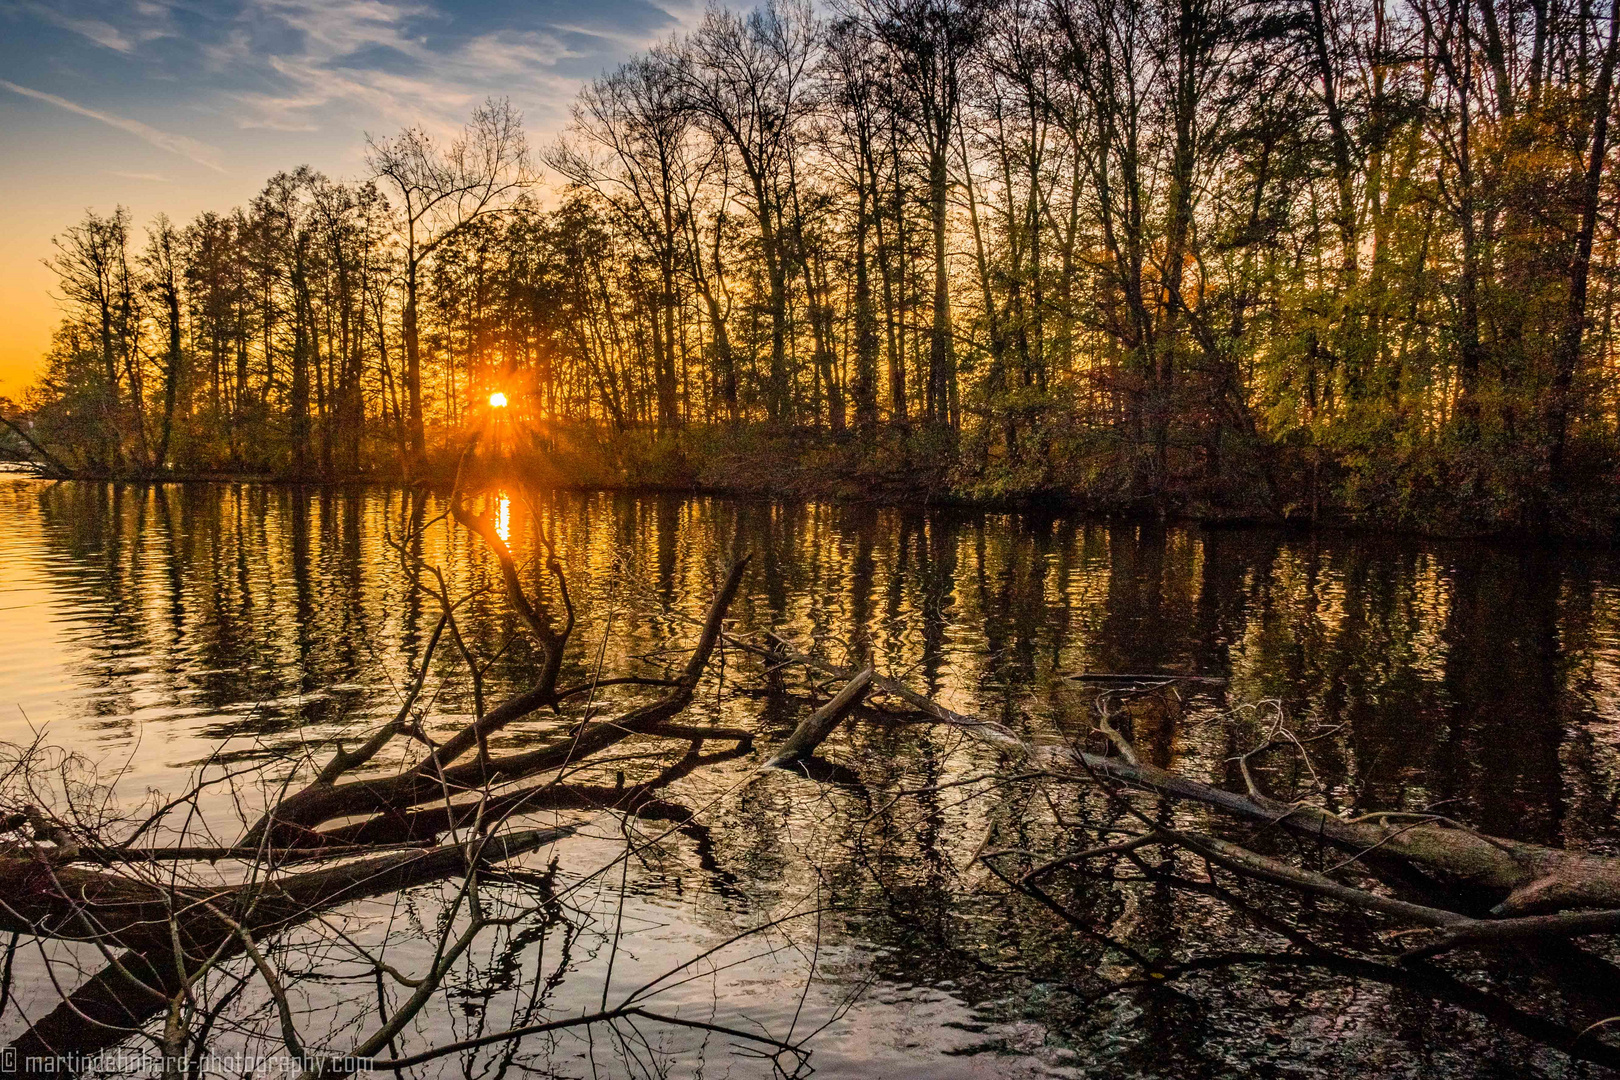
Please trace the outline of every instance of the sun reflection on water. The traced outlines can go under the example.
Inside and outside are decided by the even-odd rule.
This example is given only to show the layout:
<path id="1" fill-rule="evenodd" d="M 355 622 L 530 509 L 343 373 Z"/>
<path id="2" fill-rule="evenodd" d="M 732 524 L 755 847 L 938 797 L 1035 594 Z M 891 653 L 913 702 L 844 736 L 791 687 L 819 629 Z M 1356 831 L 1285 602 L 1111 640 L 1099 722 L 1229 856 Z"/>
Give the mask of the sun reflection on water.
<path id="1" fill-rule="evenodd" d="M 1498 832 L 1616 844 L 1614 779 L 1620 769 L 1620 569 L 1612 561 L 1459 543 L 1304 541 L 1260 530 L 1215 532 L 1081 521 L 910 514 L 861 506 L 529 492 L 514 536 L 510 493 L 491 489 L 478 504 L 521 563 L 549 535 L 576 591 L 581 623 L 567 669 L 569 682 L 644 675 L 686 648 L 712 594 L 715 567 L 739 546 L 760 553 L 760 569 L 734 604 L 738 623 L 821 644 L 832 659 L 906 674 L 961 712 L 1008 715 L 1043 739 L 1085 730 L 1095 697 L 1069 678 L 1083 671 L 1203 670 L 1230 678 L 1224 699 L 1196 699 L 1184 723 L 1145 731 L 1142 744 L 1197 773 L 1222 776 L 1234 741 L 1258 735 L 1230 706 L 1272 695 L 1329 734 L 1312 748 L 1328 791 L 1364 790 L 1371 805 L 1417 808 L 1454 796 Z M 27 745 L 41 724 L 118 763 L 130 791 L 176 791 L 194 783 L 189 771 L 241 731 L 294 760 L 312 737 L 334 741 L 362 720 L 388 723 L 391 687 L 416 670 L 426 644 L 407 614 L 411 582 L 384 536 L 418 511 L 409 490 L 304 491 L 259 485 L 133 486 L 0 480 L 0 737 Z M 941 803 L 926 826 L 894 831 L 879 866 L 907 889 L 937 897 L 926 923 L 871 883 L 851 815 L 866 792 L 941 787 L 996 766 L 972 748 L 942 755 L 922 730 L 862 719 L 836 730 L 823 751 L 854 779 L 819 800 L 809 779 L 784 774 L 737 807 L 716 800 L 756 768 L 748 758 L 682 779 L 669 797 L 712 806 L 712 855 L 674 847 L 655 869 L 632 865 L 625 919 L 658 926 L 637 939 L 646 979 L 734 932 L 738 920 L 835 873 L 871 921 L 834 932 L 854 971 L 879 987 L 849 1011 L 860 1038 L 822 1044 L 822 1075 L 869 1075 L 901 1061 L 960 1062 L 957 1038 L 1000 1018 L 976 1004 L 1025 994 L 1019 949 L 1058 949 L 1043 928 L 1023 932 L 992 896 L 938 887 L 932 867 L 970 861 L 997 814 L 1037 829 L 1023 801 Z M 785 733 L 813 687 L 789 680 L 767 698 L 726 690 L 715 672 L 715 692 L 693 702 L 707 721 Z M 1160 948 L 1229 948 L 1233 927 L 1194 900 L 1145 903 L 1138 943 Z M 446 527 L 425 533 L 420 557 L 472 586 L 491 568 L 484 545 Z M 1108 1054 L 1139 1022 L 1108 1012 L 1063 1021 L 1062 1038 L 1089 1054 Z M 504 604 L 471 604 L 456 618 L 476 655 L 496 657 L 513 629 Z M 1389 1054 L 1439 1032 L 1380 1027 L 1389 999 L 1370 997 L 1359 1043 Z M 438 713 L 457 726 L 473 706 L 461 661 L 444 650 L 431 670 L 446 681 Z M 1223 1026 L 1253 1021 L 1250 1003 L 1291 982 L 1234 983 L 1209 1014 Z M 578 970 L 556 991 L 559 1010 L 598 1008 L 600 967 Z M 533 683 L 524 655 L 490 668 L 487 691 L 502 698 Z M 1216 1053 L 1172 1028 L 1150 1032 L 1177 1055 Z M 197 811 L 235 825 L 233 801 L 212 787 Z M 680 613 L 675 635 L 659 618 L 606 619 L 619 603 L 635 611 Z M 1053 970 L 1083 971 L 1091 953 L 1054 953 Z M 764 672 L 740 651 L 728 663 L 753 684 Z M 782 980 L 777 968 L 745 969 L 753 987 Z M 609 847 L 589 847 L 561 864 L 569 874 Z M 423 1029 L 450 1037 L 452 1021 L 429 1017 Z M 1241 1038 L 1217 1050 L 1232 1059 L 1253 1049 Z M 916 1042 L 918 1008 L 934 1034 Z M 677 1043 L 682 1064 L 702 1057 Z"/>

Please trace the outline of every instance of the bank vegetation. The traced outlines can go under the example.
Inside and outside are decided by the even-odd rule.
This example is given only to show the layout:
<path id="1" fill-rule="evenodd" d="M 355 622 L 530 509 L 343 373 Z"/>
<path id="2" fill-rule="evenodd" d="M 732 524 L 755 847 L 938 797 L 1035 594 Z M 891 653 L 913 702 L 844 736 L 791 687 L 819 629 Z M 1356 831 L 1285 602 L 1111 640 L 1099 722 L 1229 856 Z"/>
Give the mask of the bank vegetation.
<path id="1" fill-rule="evenodd" d="M 1389 523 L 1428 530 L 1601 532 L 1612 525 L 1620 415 L 1614 341 L 1619 194 L 1611 129 L 1619 23 L 1612 5 L 1578 0 L 844 0 L 822 7 L 777 0 L 748 12 L 712 7 L 698 25 L 587 84 L 558 140 L 532 148 L 510 103 L 486 102 L 459 134 L 414 129 L 368 139 L 366 176 L 340 181 L 303 168 L 276 175 L 246 207 L 138 225 L 125 210 L 92 211 L 56 239 L 63 317 L 41 383 L 8 414 L 7 449 L 53 471 L 105 475 L 256 474 L 308 480 L 446 473 L 469 429 L 532 475 L 599 482 L 916 492 L 971 498 L 1070 498 L 1113 509 L 1212 516 Z"/>

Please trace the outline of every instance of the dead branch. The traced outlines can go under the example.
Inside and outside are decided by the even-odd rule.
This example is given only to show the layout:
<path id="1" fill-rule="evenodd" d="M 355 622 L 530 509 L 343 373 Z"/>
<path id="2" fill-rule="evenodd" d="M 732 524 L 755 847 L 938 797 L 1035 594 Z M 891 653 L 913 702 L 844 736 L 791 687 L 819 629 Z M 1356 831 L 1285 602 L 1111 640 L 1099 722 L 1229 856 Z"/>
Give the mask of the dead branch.
<path id="1" fill-rule="evenodd" d="M 851 678 L 833 698 L 802 721 L 778 749 L 763 764 L 763 768 L 780 767 L 800 758 L 810 755 L 841 721 L 866 696 L 876 671 L 869 665 Z"/>
<path id="2" fill-rule="evenodd" d="M 572 832 L 571 827 L 528 831 L 424 849 L 418 847 L 254 883 L 210 889 L 187 887 L 168 889 L 131 876 L 69 866 L 48 868 L 38 861 L 0 855 L 0 879 L 21 885 L 0 898 L 0 929 L 66 940 L 102 940 L 136 950 L 164 948 L 171 944 L 169 922 L 175 914 L 185 919 L 189 955 L 205 955 L 203 944 L 219 936 L 221 929 L 207 913 L 210 906 L 225 912 L 252 932 L 262 933 L 308 917 L 309 912 L 359 898 L 402 889 L 449 876 L 479 861 L 504 861 L 554 842 Z M 81 918 L 86 911 L 94 913 L 96 929 L 87 931 Z"/>
<path id="3" fill-rule="evenodd" d="M 374 1061 L 372 1068 L 378 1070 L 403 1069 L 467 1050 L 521 1039 L 538 1034 L 638 1017 L 660 1023 L 706 1031 L 773 1048 L 778 1053 L 805 1054 L 798 1045 L 739 1028 L 652 1011 L 640 1006 L 624 1006 L 573 1017 L 539 1023 L 463 1040 L 404 1057 Z M 330 1071 L 320 1075 L 333 1075 Z"/>
<path id="4" fill-rule="evenodd" d="M 1485 836 L 1432 821 L 1398 823 L 1376 816 L 1348 821 L 1306 803 L 1280 803 L 1257 792 L 1244 796 L 1177 775 L 1126 755 L 1104 758 L 1068 746 L 1026 743 L 1004 727 L 963 716 L 893 680 L 875 675 L 871 684 L 902 699 L 925 714 L 992 745 L 1015 753 L 1055 776 L 1083 782 L 1104 778 L 1166 797 L 1199 802 L 1237 817 L 1342 848 L 1358 859 L 1372 853 L 1401 860 L 1453 883 L 1493 894 L 1499 901 L 1492 914 L 1505 916 L 1583 908 L 1620 909 L 1620 860 Z M 796 663 L 836 677 L 853 678 L 853 674 L 771 637 L 769 649 L 745 646 L 778 662 Z M 1467 940 L 1486 941 L 1492 937 L 1482 932 Z M 1117 745 L 1125 740 L 1116 730 L 1110 737 Z"/>
<path id="5" fill-rule="evenodd" d="M 1082 755 L 1067 748 L 1030 747 L 1031 756 L 1073 776 L 1073 764 L 1082 764 L 1100 775 L 1162 795 L 1204 803 L 1248 821 L 1282 828 L 1303 837 L 1327 842 L 1359 855 L 1372 852 L 1401 859 L 1460 884 L 1505 896 L 1495 910 L 1500 915 L 1583 907 L 1620 908 L 1620 861 L 1496 838 L 1426 822 L 1400 824 L 1378 820 L 1345 820 L 1305 803 L 1283 803 L 1260 796 L 1243 796 L 1173 774 L 1146 763 L 1131 764 L 1118 759 Z"/>
<path id="6" fill-rule="evenodd" d="M 56 478 L 65 479 L 73 479 L 76 475 L 75 471 L 64 464 L 37 441 L 22 427 L 1 413 L 0 422 L 17 435 L 42 458 L 46 469 L 53 471 Z"/>
<path id="7" fill-rule="evenodd" d="M 467 792 L 517 780 L 587 758 L 632 735 L 662 736 L 661 728 L 687 707 L 721 633 L 721 623 L 747 567 L 747 558 L 736 561 L 710 607 L 703 632 L 680 677 L 664 696 L 615 720 L 583 721 L 555 742 L 537 749 L 488 760 L 477 759 L 444 767 L 478 743 L 480 737 L 554 700 L 550 686 L 543 683 L 492 708 L 482 721 L 469 725 L 414 769 L 400 775 L 335 784 L 315 783 L 282 801 L 244 836 L 240 846 L 253 846 L 270 838 L 274 843 L 294 845 L 309 842 L 316 826 L 336 818 L 399 811 L 441 796 L 444 791 Z"/>
<path id="8" fill-rule="evenodd" d="M 21 860 L 0 860 L 0 879 L 17 880 L 13 875 L 33 873 L 33 885 L 0 902 L 0 927 L 44 937 L 97 941 L 127 950 L 11 1043 L 22 1060 L 89 1054 L 123 1041 L 165 1008 L 152 998 L 180 994 L 200 963 L 215 965 L 242 949 L 238 927 L 260 940 L 341 904 L 399 891 L 521 856 L 572 834 L 572 827 L 529 831 L 424 850 L 405 851 L 238 887 L 169 889 L 125 876 L 64 867 L 51 880 L 40 879 L 35 864 L 16 866 Z"/>

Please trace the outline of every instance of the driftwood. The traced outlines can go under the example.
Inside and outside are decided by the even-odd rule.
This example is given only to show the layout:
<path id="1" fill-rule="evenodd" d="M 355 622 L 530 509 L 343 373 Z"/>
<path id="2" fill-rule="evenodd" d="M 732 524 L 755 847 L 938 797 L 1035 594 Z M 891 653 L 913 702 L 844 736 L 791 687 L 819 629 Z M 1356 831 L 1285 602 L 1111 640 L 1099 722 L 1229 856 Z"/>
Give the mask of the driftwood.
<path id="1" fill-rule="evenodd" d="M 245 934 L 260 941 L 338 905 L 402 890 L 522 855 L 564 838 L 572 829 L 547 829 L 359 860 L 326 870 L 312 871 L 224 890 L 173 889 L 119 875 L 35 862 L 0 864 L 0 875 L 19 875 L 29 885 L 0 906 L 0 930 L 90 942 L 125 950 L 103 970 L 10 1044 L 20 1060 L 87 1055 L 116 1044 L 161 1012 L 172 997 L 190 988 L 180 977 L 205 963 L 215 965 L 244 951 Z"/>
<path id="2" fill-rule="evenodd" d="M 1111 879 L 1106 865 L 1125 864 L 1145 880 L 1158 879 L 1232 903 L 1239 899 L 1212 878 L 1203 882 L 1142 858 L 1150 848 L 1179 848 L 1239 880 L 1318 897 L 1409 927 L 1388 939 L 1400 944 L 1395 963 L 1383 963 L 1326 949 L 1258 906 L 1240 903 L 1237 910 L 1290 942 L 1296 952 L 1218 955 L 1181 962 L 1151 959 L 1115 940 L 1108 943 L 1139 964 L 1142 976 L 1114 986 L 1154 988 L 1193 972 L 1244 963 L 1317 967 L 1429 994 L 1580 1059 L 1620 1068 L 1620 1050 L 1596 1036 L 1620 1010 L 1616 966 L 1575 946 L 1571 939 L 1620 933 L 1620 860 L 1483 835 L 1437 814 L 1387 812 L 1340 818 L 1306 802 L 1283 802 L 1264 795 L 1248 772 L 1246 755 L 1237 760 L 1249 792 L 1241 795 L 1143 762 L 1102 708 L 1095 727 L 1114 753 L 1093 753 L 1078 745 L 1024 740 L 1006 727 L 965 716 L 892 679 L 874 675 L 870 688 L 904 701 L 915 719 L 947 724 L 1005 754 L 1013 769 L 980 782 L 1099 786 L 1140 830 L 1122 840 L 1091 843 L 1014 875 L 1001 868 L 1006 859 L 1030 853 L 992 850 L 988 834 L 975 857 L 1002 880 L 1091 937 L 1099 936 L 1085 913 L 1072 911 L 1045 889 L 1045 880 L 1063 870 Z M 1456 948 L 1513 949 L 1532 945 L 1525 958 L 1569 985 L 1569 994 L 1586 1002 L 1596 1023 L 1568 1026 L 1519 1007 L 1433 965 L 1434 958 Z M 1341 852 L 1327 871 L 1296 865 L 1232 840 L 1163 824 L 1168 816 L 1137 808 L 1132 791 L 1208 807 L 1235 827 L 1251 826 L 1256 836 L 1288 834 L 1311 849 Z M 849 679 L 854 673 L 769 636 L 765 646 L 730 639 L 775 664 L 798 664 L 820 675 Z M 1117 681 L 1155 688 L 1162 677 L 1134 676 L 1126 680 L 1082 680 L 1106 686 Z"/>
<path id="3" fill-rule="evenodd" d="M 442 578 L 433 567 L 414 567 L 418 582 L 441 600 L 442 611 L 395 716 L 352 749 L 339 746 L 308 784 L 284 795 L 232 845 L 136 846 L 136 841 L 186 797 L 169 801 L 120 843 L 104 843 L 28 804 L 0 820 L 6 830 L 32 829 L 36 842 L 0 849 L 0 932 L 95 944 L 106 965 L 12 1044 L 20 1060 L 51 1063 L 117 1045 L 164 1014 L 163 1055 L 183 1057 L 196 980 L 233 957 L 248 956 L 278 1003 L 290 1053 L 301 1047 L 279 980 L 257 943 L 346 904 L 449 878 L 465 877 L 464 896 L 478 873 L 560 840 L 572 829 L 512 829 L 524 815 L 547 810 L 608 811 L 692 829 L 693 811 L 659 797 L 659 791 L 698 768 L 751 752 L 750 731 L 679 723 L 722 635 L 722 621 L 742 581 L 748 560 L 733 563 L 714 597 L 690 657 L 674 679 L 619 678 L 566 689 L 556 686 L 575 617 L 565 578 L 554 556 L 549 561 L 561 614 L 523 588 L 512 553 L 499 534 L 451 493 L 449 513 L 458 524 L 481 536 L 499 563 L 507 601 L 542 656 L 534 683 L 437 744 L 428 736 L 416 711 L 435 649 L 447 635 L 467 655 Z M 657 686 L 662 695 L 617 717 L 581 719 L 538 748 L 498 754 L 490 749 L 490 736 L 541 709 L 558 710 L 606 685 Z M 685 745 L 686 751 L 648 780 L 611 786 L 546 779 L 561 769 L 578 767 L 623 740 L 635 737 Z M 242 885 L 199 885 L 159 867 L 222 863 L 238 863 L 248 874 Z M 423 760 L 391 775 L 358 776 L 396 739 L 427 745 Z M 390 1024 L 402 1023 L 424 1003 L 420 990 Z M 448 940 L 441 944 L 441 964 L 468 946 Z M 656 1016 L 628 1002 L 620 1015 Z M 491 924 L 479 913 L 473 930 Z M 729 748 L 705 753 L 714 740 Z"/>
<path id="4" fill-rule="evenodd" d="M 875 673 L 873 668 L 869 666 L 854 675 L 834 697 L 806 718 L 764 763 L 765 768 L 780 767 L 812 754 L 820 744 L 837 726 L 866 696 Z"/>
<path id="5" fill-rule="evenodd" d="M 1620 909 L 1620 860 L 1481 835 L 1436 816 L 1395 812 L 1366 814 L 1354 819 L 1341 818 L 1305 803 L 1281 803 L 1255 791 L 1242 796 L 1130 758 L 1101 756 L 1061 744 L 1042 745 L 1023 741 L 1003 726 L 980 721 L 955 712 L 891 679 L 875 676 L 872 685 L 896 695 L 921 712 L 985 742 L 1019 755 L 1038 769 L 1071 777 L 1108 779 L 1168 797 L 1203 803 L 1246 821 L 1283 829 L 1308 839 L 1334 844 L 1347 852 L 1401 859 L 1460 885 L 1493 893 L 1495 915 L 1524 915 L 1571 909 Z M 844 669 L 775 643 L 775 649 L 782 657 L 836 677 L 851 677 Z"/>

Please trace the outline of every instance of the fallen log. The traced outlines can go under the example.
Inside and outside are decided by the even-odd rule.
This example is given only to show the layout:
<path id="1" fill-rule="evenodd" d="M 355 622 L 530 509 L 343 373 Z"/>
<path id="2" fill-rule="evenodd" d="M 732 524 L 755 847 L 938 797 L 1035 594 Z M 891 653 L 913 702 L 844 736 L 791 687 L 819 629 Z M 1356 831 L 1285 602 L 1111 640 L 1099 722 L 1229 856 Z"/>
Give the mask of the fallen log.
<path id="1" fill-rule="evenodd" d="M 733 748 L 708 755 L 699 753 L 701 740 L 694 741 L 692 750 L 651 780 L 624 787 L 547 782 L 497 796 L 442 806 L 425 806 L 402 812 L 380 814 L 353 825 L 337 826 L 317 834 L 334 845 L 380 844 L 430 841 L 453 829 L 471 827 L 480 819 L 499 819 L 513 814 L 563 810 L 608 811 L 649 819 L 684 820 L 691 815 L 683 806 L 658 799 L 656 793 L 702 766 L 738 757 L 752 749 L 746 733 L 722 732 L 739 740 Z"/>
<path id="2" fill-rule="evenodd" d="M 615 720 L 585 720 L 547 746 L 498 758 L 486 758 L 482 755 L 453 766 L 447 748 L 469 750 L 479 743 L 474 737 L 449 741 L 416 768 L 396 776 L 355 780 L 339 783 L 317 781 L 280 802 L 245 834 L 239 846 L 252 846 L 266 842 L 293 847 L 308 842 L 317 826 L 337 818 L 401 811 L 451 793 L 467 792 L 517 780 L 587 758 L 633 735 L 660 736 L 662 726 L 677 717 L 688 705 L 720 637 L 722 620 L 740 584 L 748 559 L 735 561 L 710 607 L 703 632 L 681 676 L 664 696 Z M 550 691 L 540 697 L 528 691 L 490 711 L 505 724 L 549 702 Z"/>
<path id="3" fill-rule="evenodd" d="M 228 929 L 212 912 L 219 911 L 247 929 L 269 933 L 309 917 L 311 912 L 356 899 L 398 891 L 451 875 L 478 863 L 509 860 L 571 834 L 571 827 L 513 833 L 427 848 L 407 849 L 286 876 L 270 876 L 254 883 L 214 888 L 158 885 L 134 876 L 72 866 L 54 866 L 45 860 L 0 856 L 0 878 L 9 885 L 0 902 L 0 930 L 66 940 L 97 941 L 135 950 L 169 948 L 174 940 L 171 923 L 179 922 L 188 955 L 207 955 L 204 943 L 218 940 Z"/>
<path id="4" fill-rule="evenodd" d="M 876 672 L 870 665 L 853 676 L 833 698 L 802 721 L 789 736 L 763 764 L 762 768 L 781 767 L 811 754 L 842 720 L 866 696 Z"/>
<path id="5" fill-rule="evenodd" d="M 1004 726 L 960 714 L 894 680 L 875 674 L 870 684 L 905 701 L 922 714 L 959 729 L 971 737 L 1024 758 L 1038 769 L 1073 780 L 1105 778 L 1165 796 L 1202 803 L 1257 824 L 1280 828 L 1301 837 L 1332 844 L 1358 859 L 1370 855 L 1399 859 L 1460 885 L 1488 892 L 1496 903 L 1494 915 L 1525 915 L 1583 908 L 1620 909 L 1620 860 L 1483 835 L 1437 818 L 1392 812 L 1345 819 L 1303 802 L 1283 803 L 1256 793 L 1243 795 L 1174 774 L 1151 764 L 1092 754 L 1065 744 L 1039 744 L 1022 739 Z M 769 650 L 727 637 L 751 652 L 850 680 L 856 673 L 798 651 L 773 636 Z"/>
<path id="6" fill-rule="evenodd" d="M 1167 796 L 1204 803 L 1251 822 L 1281 828 L 1303 838 L 1328 842 L 1357 858 L 1369 854 L 1402 859 L 1465 886 L 1487 891 L 1502 897 L 1493 912 L 1502 915 L 1552 911 L 1571 908 L 1620 908 L 1620 860 L 1481 835 L 1463 828 L 1433 823 L 1435 819 L 1412 821 L 1409 815 L 1390 813 L 1347 820 L 1305 803 L 1284 803 L 1257 795 L 1245 796 L 1176 775 L 1152 765 L 1101 757 L 1068 747 L 1028 747 L 1029 755 L 1043 766 L 1076 777 L 1079 769 Z"/>
<path id="7" fill-rule="evenodd" d="M 43 1073 L 61 1074 L 55 1062 L 89 1055 L 119 1044 L 163 1012 L 200 962 L 218 963 L 243 951 L 238 925 L 261 939 L 345 903 L 392 893 L 462 873 L 471 867 L 508 861 L 572 834 L 572 827 L 525 832 L 360 860 L 337 867 L 222 889 L 167 888 L 129 877 L 81 869 L 15 865 L 22 860 L 0 860 L 0 880 L 16 880 L 8 874 L 28 874 L 33 887 L 11 890 L 0 903 L 0 930 L 99 943 L 107 952 L 109 964 L 9 1044 L 19 1062 L 40 1061 Z"/>

